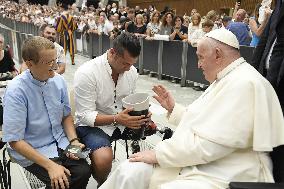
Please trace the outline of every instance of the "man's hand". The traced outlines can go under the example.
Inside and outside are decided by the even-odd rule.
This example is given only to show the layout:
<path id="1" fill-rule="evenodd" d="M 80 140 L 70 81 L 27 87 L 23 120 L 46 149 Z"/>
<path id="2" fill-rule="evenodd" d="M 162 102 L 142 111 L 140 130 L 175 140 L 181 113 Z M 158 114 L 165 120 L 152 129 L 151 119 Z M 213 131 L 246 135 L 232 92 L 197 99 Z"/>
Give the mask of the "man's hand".
<path id="1" fill-rule="evenodd" d="M 164 87 L 161 85 L 158 85 L 154 86 L 152 90 L 157 94 L 154 96 L 153 97 L 160 103 L 163 108 L 164 108 L 170 113 L 172 112 L 175 105 L 175 101 L 173 97 L 169 91 Z"/>
<path id="2" fill-rule="evenodd" d="M 65 189 L 69 188 L 69 182 L 67 177 L 66 174 L 69 176 L 71 176 L 71 174 L 69 170 L 62 166 L 54 162 L 51 162 L 51 164 L 48 168 L 47 170 L 50 178 L 51 182 L 52 189 Z"/>
<path id="3" fill-rule="evenodd" d="M 138 129 L 144 124 L 148 121 L 149 121 L 149 118 L 145 117 L 145 115 L 137 116 L 130 116 L 128 113 L 131 111 L 133 111 L 133 109 L 127 108 L 126 109 L 122 111 L 116 115 L 115 114 L 116 118 L 117 123 L 118 123 L 126 127 L 133 129 Z"/>
<path id="4" fill-rule="evenodd" d="M 130 155 L 129 161 L 132 162 L 142 162 L 150 164 L 153 164 L 158 163 L 157 158 L 156 160 L 156 155 L 154 150 L 146 150 L 148 151 L 144 151 L 132 154 L 133 155 Z"/>
<path id="5" fill-rule="evenodd" d="M 77 140 L 74 141 L 70 144 L 77 146 L 78 146 L 82 149 L 86 148 L 85 147 L 85 145 L 81 143 Z M 73 154 L 71 153 L 67 153 L 66 156 L 71 159 L 75 160 L 79 160 L 79 158 Z"/>

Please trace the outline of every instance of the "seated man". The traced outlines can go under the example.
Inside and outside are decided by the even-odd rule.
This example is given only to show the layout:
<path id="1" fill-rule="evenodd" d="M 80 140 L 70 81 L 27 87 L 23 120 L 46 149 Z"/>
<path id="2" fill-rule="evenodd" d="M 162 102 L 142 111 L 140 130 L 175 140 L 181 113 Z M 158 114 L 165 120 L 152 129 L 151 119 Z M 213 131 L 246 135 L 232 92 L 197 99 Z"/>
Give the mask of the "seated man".
<path id="1" fill-rule="evenodd" d="M 63 150 L 70 144 L 84 148 L 83 144 L 79 142 L 75 130 L 71 113 L 68 97 L 67 87 L 63 77 L 53 71 L 53 67 L 55 67 L 56 53 L 54 44 L 48 39 L 41 37 L 32 37 L 25 41 L 22 48 L 22 57 L 29 69 L 28 69 L 9 83 L 4 98 L 3 135 L 3 141 L 9 143 L 8 149 L 13 159 L 20 165 L 33 174 L 46 184 L 46 189 L 55 188 L 62 188 L 82 189 L 86 188 L 90 175 L 91 175 L 89 166 L 84 159 L 79 159 L 73 154 L 64 155 Z"/>
<path id="2" fill-rule="evenodd" d="M 112 140 L 117 139 L 125 128 L 139 129 L 143 123 L 148 120 L 143 116 L 128 116 L 129 109 L 122 110 L 122 98 L 130 94 L 134 93 L 138 76 L 137 71 L 134 66 L 139 56 L 141 47 L 138 39 L 134 34 L 126 33 L 122 33 L 113 41 L 113 48 L 109 49 L 105 54 L 90 61 L 81 66 L 76 72 L 74 78 L 76 114 L 77 129 L 78 135 L 86 145 L 86 146 L 92 150 L 90 157 L 93 171 L 93 176 L 100 186 L 106 180 L 112 166 L 113 154 L 111 146 Z"/>
<path id="3" fill-rule="evenodd" d="M 198 66 L 203 70 L 205 77 L 211 84 L 207 90 L 194 102 L 186 108 L 176 104 L 171 94 L 162 86 L 154 86 L 155 98 L 169 113 L 169 121 L 177 125 L 176 131 L 170 139 L 159 142 L 154 150 L 145 151 L 134 154 L 117 168 L 100 189 L 111 189 L 115 188 L 132 189 L 160 188 L 165 189 L 179 188 L 198 189 L 210 189 L 214 188 L 225 189 L 230 181 L 250 181 L 273 182 L 271 160 L 268 153 L 275 147 L 284 144 L 284 121 L 278 99 L 272 87 L 266 79 L 262 76 L 240 56 L 238 40 L 233 33 L 225 29 L 217 29 L 210 32 L 197 45 Z"/>

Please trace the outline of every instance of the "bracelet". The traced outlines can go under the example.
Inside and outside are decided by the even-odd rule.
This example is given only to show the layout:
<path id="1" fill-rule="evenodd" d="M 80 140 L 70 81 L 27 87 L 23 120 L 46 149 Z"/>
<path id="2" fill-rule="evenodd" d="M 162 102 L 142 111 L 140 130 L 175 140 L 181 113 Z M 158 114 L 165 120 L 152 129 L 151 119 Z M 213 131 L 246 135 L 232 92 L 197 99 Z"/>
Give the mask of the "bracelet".
<path id="1" fill-rule="evenodd" d="M 70 144 L 75 141 L 76 141 L 76 140 L 80 142 L 80 139 L 78 138 L 74 138 L 70 140 Z"/>
<path id="2" fill-rule="evenodd" d="M 113 115 L 113 119 L 112 126 L 116 127 L 117 123 L 116 120 L 115 115 Z"/>

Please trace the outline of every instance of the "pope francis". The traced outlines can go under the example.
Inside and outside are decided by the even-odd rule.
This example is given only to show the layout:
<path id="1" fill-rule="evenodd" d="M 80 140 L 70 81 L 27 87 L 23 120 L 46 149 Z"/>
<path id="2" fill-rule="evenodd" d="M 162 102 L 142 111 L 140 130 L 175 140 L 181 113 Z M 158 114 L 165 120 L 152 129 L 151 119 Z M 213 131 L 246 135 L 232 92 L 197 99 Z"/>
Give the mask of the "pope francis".
<path id="1" fill-rule="evenodd" d="M 168 111 L 168 120 L 177 126 L 172 138 L 159 142 L 154 150 L 144 151 L 131 155 L 129 159 L 119 165 L 100 189 L 174 189 L 226 189 L 229 182 L 238 181 L 273 182 L 272 165 L 269 153 L 274 147 L 284 144 L 284 123 L 282 111 L 276 94 L 269 82 L 264 78 L 240 56 L 238 40 L 233 33 L 224 29 L 217 29 L 210 32 L 202 39 L 198 43 L 197 49 L 198 65 L 207 80 L 211 83 L 207 90 L 195 101 L 186 108 L 176 104 L 171 94 L 162 86 L 154 86 L 153 91 L 157 94 L 153 97 Z"/>

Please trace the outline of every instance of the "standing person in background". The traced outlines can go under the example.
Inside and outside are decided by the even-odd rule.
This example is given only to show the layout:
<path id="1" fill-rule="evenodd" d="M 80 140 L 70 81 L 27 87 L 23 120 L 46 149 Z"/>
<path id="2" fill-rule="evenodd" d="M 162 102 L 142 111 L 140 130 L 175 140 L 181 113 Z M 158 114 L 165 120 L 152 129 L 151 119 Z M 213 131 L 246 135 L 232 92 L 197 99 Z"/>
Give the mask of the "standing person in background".
<path id="1" fill-rule="evenodd" d="M 66 55 L 68 48 L 70 54 L 72 65 L 75 65 L 75 49 L 76 49 L 73 37 L 73 32 L 77 29 L 77 25 L 73 17 L 68 11 L 68 5 L 64 3 L 61 7 L 65 10 L 63 12 L 57 20 L 56 24 L 56 28 L 57 32 L 61 35 L 59 37 L 60 43 L 64 48 L 65 55 Z"/>
<path id="2" fill-rule="evenodd" d="M 150 22 L 148 23 L 146 33 L 148 37 L 153 37 L 154 35 L 159 33 L 160 31 L 160 12 L 158 11 L 154 11 L 153 13 L 152 11 Z"/>
<path id="3" fill-rule="evenodd" d="M 171 39 L 169 40 L 183 40 L 188 38 L 187 34 L 188 30 L 188 28 L 187 27 L 182 25 L 183 21 L 183 17 L 181 16 L 175 16 L 173 20 L 174 25 L 175 24 L 171 32 L 172 32 L 169 38 Z"/>
<path id="4" fill-rule="evenodd" d="M 187 42 L 190 44 L 194 47 L 198 47 L 197 46 L 198 41 L 202 39 L 206 33 L 210 32 L 214 26 L 214 24 L 212 20 L 206 19 L 202 22 L 202 28 L 195 31 L 190 38 L 191 39 Z"/>
<path id="5" fill-rule="evenodd" d="M 256 5 L 254 12 L 254 17 L 251 17 L 249 20 L 249 25 L 252 32 L 252 39 L 250 45 L 251 46 L 256 47 L 265 28 L 269 20 L 270 16 L 272 12 L 270 9 L 271 8 L 268 8 L 265 10 L 264 19 L 262 23 L 259 23 L 258 18 L 259 20 L 259 9 L 261 6 L 261 4 L 260 3 Z"/>
<path id="6" fill-rule="evenodd" d="M 159 34 L 164 35 L 170 35 L 172 31 L 173 26 L 173 22 L 174 14 L 172 12 L 168 12 L 164 14 L 162 18 L 162 21 L 160 26 L 160 30 Z"/>
<path id="7" fill-rule="evenodd" d="M 201 28 L 202 28 L 201 23 L 201 15 L 199 13 L 195 13 L 195 14 L 191 16 L 191 21 L 193 21 L 189 24 L 188 31 L 188 37 L 187 41 L 189 42 L 191 39 L 192 34 L 197 30 Z"/>
<path id="8" fill-rule="evenodd" d="M 11 55 L 8 50 L 4 50 L 4 42 L 5 44 L 4 38 L 2 34 L 0 34 L 0 80 L 6 80 L 11 79 L 17 75 L 17 70 L 15 68 L 15 64 L 11 56 Z"/>
<path id="9" fill-rule="evenodd" d="M 135 18 L 134 25 L 134 31 L 133 33 L 138 36 L 142 37 L 146 37 L 146 31 L 147 29 L 145 23 L 144 25 L 144 20 L 142 15 L 141 14 L 137 14 Z"/>
<path id="10" fill-rule="evenodd" d="M 186 16 L 183 16 L 184 21 L 183 24 L 185 26 L 188 28 L 188 27 L 191 22 L 190 21 L 190 17 L 185 15 Z"/>
<path id="11" fill-rule="evenodd" d="M 219 15 L 218 14 L 215 10 L 211 10 L 207 13 L 206 18 L 210 20 L 214 23 L 214 25 L 212 29 L 213 30 L 218 29 L 219 28 L 218 24 L 219 26 L 218 19 Z"/>
<path id="12" fill-rule="evenodd" d="M 252 65 L 253 64 L 255 68 L 257 68 L 260 73 L 267 78 L 274 88 L 278 96 L 282 110 L 284 116 L 284 52 L 283 54 L 284 46 L 284 0 L 276 0 L 276 5 L 274 10 L 265 29 L 257 46 L 254 52 Z M 272 153 L 272 159 L 275 164 L 280 165 L 284 167 L 283 159 L 280 158 L 284 156 L 284 146 L 277 149 L 277 153 Z M 274 177 L 276 182 L 283 182 L 283 180 L 279 180 L 284 173 L 274 171 Z M 283 155 L 276 156 L 276 154 L 282 154 Z"/>
<path id="13" fill-rule="evenodd" d="M 235 20 L 232 22 L 230 22 L 226 29 L 227 29 L 236 35 L 237 38 L 241 46 L 242 45 L 249 46 L 251 40 L 250 31 L 250 30 L 247 24 L 243 22 L 246 17 L 246 11 L 243 9 L 239 9 L 236 14 L 235 16 Z"/>

